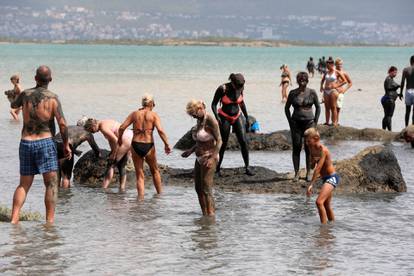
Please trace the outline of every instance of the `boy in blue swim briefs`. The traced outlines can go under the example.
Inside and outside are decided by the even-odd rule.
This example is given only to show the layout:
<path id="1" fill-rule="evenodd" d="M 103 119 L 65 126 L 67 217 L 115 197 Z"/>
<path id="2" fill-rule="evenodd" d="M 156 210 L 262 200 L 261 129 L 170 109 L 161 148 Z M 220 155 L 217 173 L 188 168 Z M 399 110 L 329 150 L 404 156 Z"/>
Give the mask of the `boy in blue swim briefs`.
<path id="1" fill-rule="evenodd" d="M 317 208 L 319 213 L 321 223 L 326 224 L 328 220 L 333 222 L 335 219 L 331 204 L 334 189 L 339 185 L 340 179 L 334 168 L 329 150 L 325 146 L 320 143 L 320 136 L 318 132 L 315 128 L 308 128 L 304 134 L 306 143 L 309 148 L 312 162 L 312 167 L 314 167 L 314 173 L 311 181 L 307 189 L 307 196 L 311 196 L 313 186 L 316 182 L 319 175 L 322 179 L 323 183 L 316 201 Z"/>

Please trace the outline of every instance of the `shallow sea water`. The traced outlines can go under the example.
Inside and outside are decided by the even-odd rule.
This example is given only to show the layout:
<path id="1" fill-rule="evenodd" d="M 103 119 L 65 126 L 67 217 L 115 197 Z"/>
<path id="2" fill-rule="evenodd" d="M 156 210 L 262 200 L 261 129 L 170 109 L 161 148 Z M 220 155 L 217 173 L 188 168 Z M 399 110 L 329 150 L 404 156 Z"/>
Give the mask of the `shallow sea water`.
<path id="1" fill-rule="evenodd" d="M 392 147 L 398 158 L 408 190 L 405 194 L 367 194 L 355 196 L 335 196 L 333 204 L 337 220 L 334 225 L 320 226 L 314 202 L 316 195 L 309 200 L 303 195 L 271 194 L 245 194 L 216 191 L 217 214 L 215 220 L 202 218 L 195 193 L 192 188 L 166 186 L 164 195 L 156 196 L 152 186 L 147 187 L 145 201 L 137 201 L 135 189 L 120 194 L 115 187 L 108 192 L 84 187 L 76 184 L 69 190 L 60 190 L 55 225 L 51 227 L 39 222 L 23 222 L 18 226 L 0 222 L 0 274 L 11 275 L 198 275 L 234 274 L 239 275 L 376 275 L 380 274 L 409 275 L 414 267 L 414 196 L 413 192 L 414 176 L 410 164 L 414 151 L 409 145 L 396 143 Z M 258 118 L 265 132 L 288 127 L 285 119 L 278 89 L 280 63 L 289 63 L 294 73 L 303 68 L 309 56 L 340 55 L 355 84 L 347 96 L 341 124 L 359 127 L 378 127 L 381 121 L 382 111 L 378 101 L 383 92 L 382 85 L 387 67 L 393 64 L 400 68 L 406 64 L 414 49 L 410 48 L 281 48 L 263 49 L 235 48 L 100 46 L 59 45 L 0 45 L 0 91 L 9 90 L 8 76 L 16 72 L 21 72 L 24 87 L 31 87 L 35 67 L 43 63 L 51 65 L 55 77 L 49 89 L 59 94 L 68 121 L 72 124 L 83 114 L 104 118 L 122 119 L 138 106 L 140 97 L 145 91 L 155 94 L 156 106 L 172 144 L 195 122 L 184 113 L 185 103 L 192 98 L 200 98 L 209 103 L 216 87 L 225 81 L 231 71 L 244 71 L 246 78 L 246 102 L 249 112 Z M 0 165 L 0 205 L 11 206 L 12 195 L 18 182 L 18 147 L 21 125 L 10 121 L 5 97 L 0 103 Z M 251 152 L 251 163 L 283 172 L 292 170 L 290 153 Z M 343 142 L 327 143 L 335 159 L 348 158 L 376 142 Z M 36 177 L 23 210 L 44 212 L 43 197 L 44 188 L 40 177 Z M 159 162 L 176 167 L 191 168 L 194 159 L 181 159 L 177 150 L 168 157 L 162 154 L 162 144 L 156 139 Z M 242 166 L 241 153 L 227 152 L 223 165 L 227 167 Z M 403 105 L 398 102 L 393 127 L 398 130 L 403 127 Z M 100 147 L 108 147 L 101 135 L 95 135 Z M 309 84 L 314 88 L 318 87 L 319 76 Z M 81 150 L 88 150 L 87 145 L 82 145 Z"/>

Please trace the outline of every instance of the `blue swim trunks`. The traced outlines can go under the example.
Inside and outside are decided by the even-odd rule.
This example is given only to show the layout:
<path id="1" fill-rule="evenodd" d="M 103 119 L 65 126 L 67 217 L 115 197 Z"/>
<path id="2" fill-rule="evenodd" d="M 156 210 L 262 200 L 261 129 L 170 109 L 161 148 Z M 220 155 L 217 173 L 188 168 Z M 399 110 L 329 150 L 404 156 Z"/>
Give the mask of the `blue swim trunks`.
<path id="1" fill-rule="evenodd" d="M 52 138 L 46 138 L 44 139 L 36 140 L 32 141 L 26 140 L 21 140 L 19 148 L 20 170 L 20 175 L 26 176 L 31 175 L 41 174 L 49 172 L 58 170 L 58 165 L 57 150 L 56 145 Z"/>
<path id="2" fill-rule="evenodd" d="M 335 188 L 339 185 L 340 181 L 340 176 L 336 173 L 333 174 L 328 176 L 322 177 L 323 183 L 327 183 L 331 184 Z"/>

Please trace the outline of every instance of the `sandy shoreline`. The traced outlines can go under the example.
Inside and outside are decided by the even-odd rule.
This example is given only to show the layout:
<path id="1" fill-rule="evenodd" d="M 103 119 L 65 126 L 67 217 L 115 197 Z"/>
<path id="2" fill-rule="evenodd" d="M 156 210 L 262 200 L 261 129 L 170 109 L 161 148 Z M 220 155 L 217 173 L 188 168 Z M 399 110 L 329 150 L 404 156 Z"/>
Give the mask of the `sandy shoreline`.
<path id="1" fill-rule="evenodd" d="M 374 47 L 414 47 L 414 45 L 372 44 L 362 44 L 330 43 L 294 41 L 259 40 L 238 39 L 234 38 L 183 39 L 173 39 L 151 40 L 34 40 L 16 39 L 0 38 L 0 44 L 67 44 L 96 45 L 124 45 L 147 46 L 193 46 L 216 47 L 239 47 L 262 48 L 267 48 L 271 47 L 275 48 L 292 47 Z"/>

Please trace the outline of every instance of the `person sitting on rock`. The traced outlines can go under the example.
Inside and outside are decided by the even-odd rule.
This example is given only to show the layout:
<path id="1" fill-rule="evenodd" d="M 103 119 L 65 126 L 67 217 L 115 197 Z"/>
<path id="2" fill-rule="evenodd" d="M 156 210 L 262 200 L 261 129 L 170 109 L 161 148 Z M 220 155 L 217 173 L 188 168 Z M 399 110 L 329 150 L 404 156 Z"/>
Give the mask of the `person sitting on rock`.
<path id="1" fill-rule="evenodd" d="M 319 176 L 322 178 L 323 183 L 316 201 L 317 208 L 319 213 L 321 223 L 326 224 L 328 219 L 330 222 L 335 220 L 333 211 L 331 205 L 333 194 L 333 190 L 339 185 L 340 179 L 339 175 L 335 171 L 329 150 L 325 146 L 320 143 L 320 136 L 318 132 L 315 128 L 310 128 L 305 131 L 305 140 L 310 150 L 312 162 L 312 166 L 315 166 L 313 176 L 306 193 L 309 197 L 312 193 L 313 186 Z"/>

